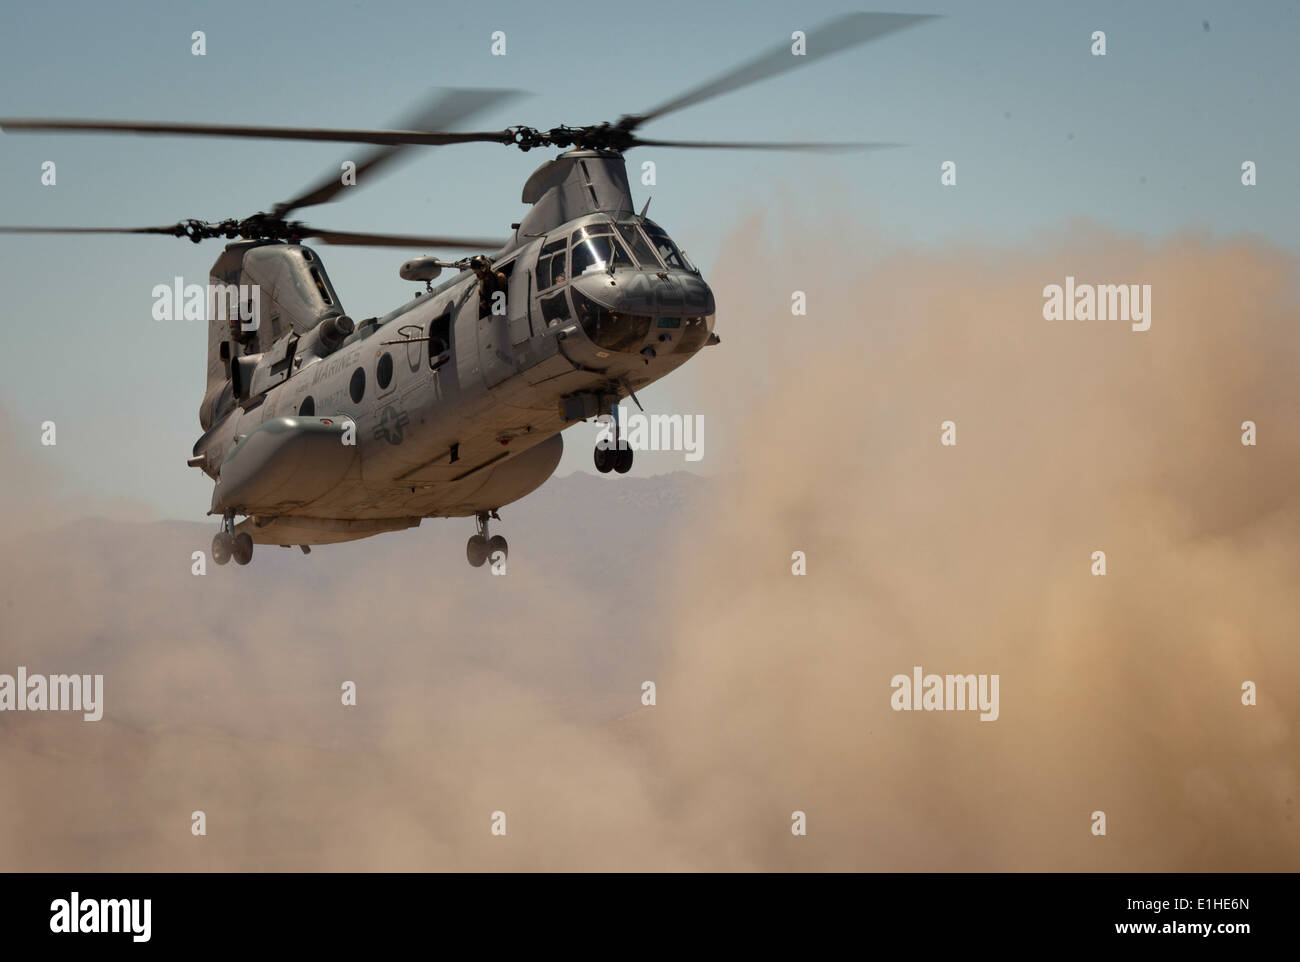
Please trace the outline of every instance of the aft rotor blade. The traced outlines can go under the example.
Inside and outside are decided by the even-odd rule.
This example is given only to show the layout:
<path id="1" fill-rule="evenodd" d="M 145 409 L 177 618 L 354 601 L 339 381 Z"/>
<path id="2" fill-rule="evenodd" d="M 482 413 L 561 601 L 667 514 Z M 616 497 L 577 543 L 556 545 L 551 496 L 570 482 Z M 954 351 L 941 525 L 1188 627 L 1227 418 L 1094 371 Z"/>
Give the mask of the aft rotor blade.
<path id="1" fill-rule="evenodd" d="M 326 244 L 377 247 L 441 248 L 487 251 L 498 251 L 506 243 L 499 238 L 495 239 L 434 236 L 379 234 L 355 232 L 322 230 L 308 227 L 301 236 L 314 238 Z"/>
<path id="2" fill-rule="evenodd" d="M 897 148 L 904 145 L 895 143 L 877 142 L 766 142 L 658 140 L 633 138 L 631 146 L 647 146 L 671 148 L 733 149 L 750 150 L 763 150 L 809 152 L 856 152 Z"/>
<path id="3" fill-rule="evenodd" d="M 806 33 L 806 54 L 795 56 L 789 43 L 784 43 L 757 57 L 648 111 L 624 118 L 625 129 L 630 129 L 669 113 L 817 61 L 915 24 L 931 19 L 933 15 L 878 13 L 851 13 L 833 19 Z"/>
<path id="4" fill-rule="evenodd" d="M 519 95 L 516 90 L 459 89 L 442 90 L 433 102 L 404 122 L 406 126 L 425 129 L 449 126 Z M 293 199 L 275 206 L 274 213 L 282 217 L 295 210 L 332 201 L 347 189 L 337 171 Z M 363 175 L 372 174 L 388 165 L 420 142 L 408 140 L 400 140 L 370 151 L 357 161 L 355 184 L 361 184 Z M 490 136 L 500 142 L 503 135 L 509 141 L 511 136 L 508 132 Z M 472 134 L 463 136 L 484 139 L 489 135 Z M 466 141 L 445 140 L 449 143 Z"/>

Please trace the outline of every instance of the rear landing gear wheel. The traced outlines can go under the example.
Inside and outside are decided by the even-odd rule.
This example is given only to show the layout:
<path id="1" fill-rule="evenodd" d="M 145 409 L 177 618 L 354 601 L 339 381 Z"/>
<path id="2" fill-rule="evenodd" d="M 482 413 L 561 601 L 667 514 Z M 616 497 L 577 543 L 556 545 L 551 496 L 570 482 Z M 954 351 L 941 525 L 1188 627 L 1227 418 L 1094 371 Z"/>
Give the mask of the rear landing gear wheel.
<path id="1" fill-rule="evenodd" d="M 489 541 L 481 535 L 477 534 L 468 539 L 466 550 L 467 558 L 470 565 L 474 567 L 481 567 L 488 558 L 489 550 Z"/>
<path id="2" fill-rule="evenodd" d="M 633 451 L 630 446 L 619 449 L 615 452 L 617 456 L 614 463 L 614 471 L 620 474 L 624 474 L 628 472 L 632 466 L 633 460 Z"/>
<path id="3" fill-rule="evenodd" d="M 616 468 L 619 452 L 616 448 L 597 445 L 594 451 L 594 463 L 598 472 L 602 473 L 608 473 Z"/>
<path id="4" fill-rule="evenodd" d="M 212 537 L 211 554 L 214 562 L 218 565 L 226 565 L 232 556 L 233 540 L 227 532 L 221 531 Z"/>
<path id="5" fill-rule="evenodd" d="M 253 553 L 253 543 L 250 535 L 245 532 L 241 532 L 233 536 L 233 543 L 231 555 L 237 564 L 246 565 L 250 563 Z"/>
<path id="6" fill-rule="evenodd" d="M 505 538 L 499 535 L 489 537 L 489 520 L 501 520 L 495 509 L 475 512 L 477 533 L 468 540 L 466 551 L 468 563 L 474 567 L 480 567 L 499 551 L 508 554 L 508 546 Z"/>

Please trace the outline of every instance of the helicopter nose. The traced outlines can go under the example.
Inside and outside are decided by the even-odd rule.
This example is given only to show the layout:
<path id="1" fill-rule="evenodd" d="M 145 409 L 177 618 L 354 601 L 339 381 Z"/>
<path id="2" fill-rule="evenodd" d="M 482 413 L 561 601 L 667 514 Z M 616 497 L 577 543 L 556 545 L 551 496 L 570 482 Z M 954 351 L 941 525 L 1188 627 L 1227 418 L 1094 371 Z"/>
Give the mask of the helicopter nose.
<path id="1" fill-rule="evenodd" d="M 605 308 L 629 314 L 656 317 L 708 316 L 716 313 L 713 293 L 705 281 L 697 275 L 680 272 L 628 271 L 590 272 L 574 281 L 573 288 Z"/>
<path id="2" fill-rule="evenodd" d="M 628 271 L 602 272 L 592 271 L 575 280 L 571 286 L 574 311 L 588 340 L 601 351 L 638 355 L 647 360 L 670 354 L 693 353 L 705 343 L 713 326 L 715 302 L 711 289 L 698 275 L 682 272 Z"/>

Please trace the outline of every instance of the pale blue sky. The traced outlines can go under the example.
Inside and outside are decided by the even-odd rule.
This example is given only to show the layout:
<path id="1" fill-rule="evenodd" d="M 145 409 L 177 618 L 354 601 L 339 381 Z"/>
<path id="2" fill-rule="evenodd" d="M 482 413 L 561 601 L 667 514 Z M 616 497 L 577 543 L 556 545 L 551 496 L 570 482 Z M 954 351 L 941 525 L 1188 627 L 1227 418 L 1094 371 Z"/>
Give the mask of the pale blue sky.
<path id="1" fill-rule="evenodd" d="M 957 239 L 1013 244 L 1082 215 L 1118 229 L 1156 236 L 1193 225 L 1221 236 L 1253 232 L 1300 253 L 1296 190 L 1299 22 L 1295 3 L 900 3 L 879 8 L 947 15 L 831 60 L 672 115 L 644 129 L 652 137 L 879 139 L 910 145 L 884 154 L 817 157 L 646 150 L 629 156 L 659 165 L 652 212 L 709 275 L 726 232 L 772 195 L 805 199 L 815 211 L 839 209 L 902 241 L 931 245 Z M 533 95 L 470 122 L 470 128 L 591 123 L 642 110 L 855 4 L 822 2 L 492 3 L 44 3 L 8 7 L 0 37 L 0 114 L 336 126 L 386 126 L 438 85 L 514 87 Z M 167 517 L 200 518 L 211 486 L 183 462 L 195 438 L 205 350 L 203 324 L 153 322 L 150 290 L 177 275 L 202 283 L 221 246 L 161 238 L 24 238 L 0 237 L 6 363 L 0 405 L 36 448 L 40 420 L 57 420 L 60 444 L 46 455 L 68 472 L 68 492 L 135 498 Z M 142 225 L 246 215 L 288 197 L 360 151 L 344 145 L 126 137 L 0 135 L 0 223 Z M 483 144 L 425 150 L 393 174 L 335 204 L 303 212 L 310 223 L 345 229 L 504 235 L 521 214 L 520 185 L 552 153 Z M 395 274 L 408 252 L 326 248 L 321 253 L 351 315 L 384 313 L 412 292 Z M 642 395 L 648 407 L 672 410 L 672 378 Z M 959 163 L 959 190 L 940 189 L 937 165 L 948 158 Z M 588 448 L 574 443 L 561 470 L 590 470 Z M 1259 188 L 1242 190 L 1238 170 L 1246 158 L 1259 164 Z M 1107 57 L 1089 56 L 1089 35 L 1107 32 Z M 493 30 L 507 32 L 508 56 L 489 55 Z M 40 185 L 40 164 L 57 161 L 58 186 Z M 192 31 L 207 32 L 207 56 L 190 55 Z M 681 462 L 647 458 L 638 471 L 673 470 Z"/>

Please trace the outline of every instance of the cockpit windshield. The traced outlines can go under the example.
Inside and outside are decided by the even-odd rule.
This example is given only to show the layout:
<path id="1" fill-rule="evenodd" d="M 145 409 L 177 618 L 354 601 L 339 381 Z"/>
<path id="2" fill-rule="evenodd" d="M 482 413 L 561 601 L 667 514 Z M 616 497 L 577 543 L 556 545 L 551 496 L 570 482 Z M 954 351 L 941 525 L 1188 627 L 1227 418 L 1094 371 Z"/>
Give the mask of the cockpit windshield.
<path id="1" fill-rule="evenodd" d="M 652 222 L 645 220 L 643 224 L 644 231 L 666 266 L 698 273 L 695 267 L 691 264 L 663 230 Z"/>
<path id="2" fill-rule="evenodd" d="M 549 242 L 540 251 L 537 269 L 538 289 L 545 290 L 593 270 L 606 271 L 637 268 L 657 272 L 665 267 L 699 273 L 661 228 L 647 220 L 642 228 L 637 223 L 604 221 L 586 225 L 571 234 L 567 276 L 565 272 L 565 243 L 563 238 Z"/>
<path id="3" fill-rule="evenodd" d="M 623 240 L 631 250 L 638 263 L 643 269 L 658 270 L 660 265 L 651 247 L 635 224 L 625 223 L 620 223 L 615 226 Z"/>
<path id="4" fill-rule="evenodd" d="M 571 275 L 575 279 L 590 270 L 605 270 L 636 267 L 635 263 L 623 245 L 614 237 L 611 224 L 589 226 L 574 233 L 572 238 Z"/>

